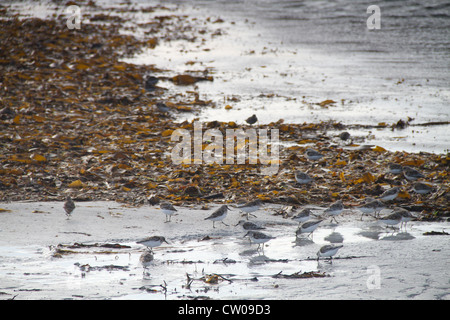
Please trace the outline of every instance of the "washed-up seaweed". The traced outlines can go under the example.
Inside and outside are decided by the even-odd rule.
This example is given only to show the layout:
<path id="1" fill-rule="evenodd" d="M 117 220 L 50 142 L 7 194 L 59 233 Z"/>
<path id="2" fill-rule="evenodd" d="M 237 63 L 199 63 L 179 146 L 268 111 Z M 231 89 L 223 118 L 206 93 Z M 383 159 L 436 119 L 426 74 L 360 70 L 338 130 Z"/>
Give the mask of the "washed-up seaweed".
<path id="1" fill-rule="evenodd" d="M 202 133 L 211 128 L 218 130 L 225 136 L 227 129 L 278 129 L 281 143 L 277 171 L 274 175 L 261 175 L 261 163 L 250 164 L 248 158 L 244 164 L 173 164 L 170 153 L 176 142 L 171 141 L 171 135 L 176 129 L 193 130 L 195 120 L 176 123 L 178 112 L 194 112 L 214 105 L 208 99 L 203 100 L 196 84 L 200 81 L 214 81 L 207 71 L 178 73 L 160 69 L 155 65 L 137 65 L 123 62 L 123 58 L 132 56 L 145 49 L 151 50 L 166 40 L 195 41 L 218 36 L 222 20 L 206 19 L 201 23 L 193 21 L 182 15 L 175 15 L 162 6 L 141 8 L 145 13 L 160 9 L 168 13 L 155 16 L 147 23 L 135 25 L 132 29 L 142 28 L 147 36 L 142 39 L 122 32 L 123 17 L 91 13 L 92 23 L 83 23 L 80 29 L 68 29 L 63 19 L 20 18 L 6 6 L 1 10 L 0 61 L 0 201 L 63 201 L 68 193 L 76 201 L 113 200 L 138 205 L 147 204 L 148 197 L 155 196 L 151 204 L 157 204 L 156 199 L 169 200 L 175 205 L 215 202 L 237 202 L 250 199 L 259 199 L 271 203 L 326 206 L 340 198 L 348 208 L 356 207 L 368 197 L 378 197 L 389 187 L 402 186 L 402 192 L 390 205 L 413 206 L 422 219 L 436 219 L 449 216 L 450 184 L 449 172 L 450 156 L 427 153 L 390 152 L 379 146 L 365 146 L 341 133 L 351 127 L 334 121 L 313 123 L 291 124 L 281 120 L 267 124 L 237 125 L 237 121 L 213 121 L 204 123 Z M 425 175 L 423 181 L 436 187 L 432 194 L 419 195 L 411 191 L 413 183 L 398 175 L 388 174 L 387 167 L 390 162 L 416 168 Z M 315 181 L 308 185 L 295 184 L 294 171 L 298 169 L 307 172 Z M 310 162 L 304 155 L 306 148 L 315 148 L 325 155 L 320 161 Z M 376 127 L 401 130 L 398 120 L 394 124 L 382 123 Z M 173 83 L 175 88 L 170 91 L 159 86 L 164 81 Z M 126 8 L 112 9 L 119 15 L 126 13 Z M 320 105 L 325 108 L 335 102 L 324 100 Z M 189 92 L 182 95 L 175 91 L 187 87 Z M 163 103 L 170 111 L 162 112 L 159 103 Z M 338 132 L 337 136 L 329 135 L 329 131 Z M 409 118 L 404 125 L 412 125 Z"/>
<path id="2" fill-rule="evenodd" d="M 106 250 L 96 251 L 81 251 L 76 249 L 104 248 L 109 249 L 129 249 L 132 247 L 115 243 L 106 243 L 100 244 L 102 243 L 89 244 L 75 243 L 73 244 L 59 244 L 55 247 L 51 246 L 52 257 L 56 258 L 60 258 L 64 255 L 77 254 L 115 254 L 119 251 Z"/>
<path id="3" fill-rule="evenodd" d="M 130 246 L 118 244 L 119 243 L 99 243 L 89 244 L 75 243 L 71 245 L 59 245 L 59 247 L 64 247 L 72 249 L 81 248 L 104 248 L 123 249 L 127 249 L 131 248 Z"/>
<path id="4" fill-rule="evenodd" d="M 324 272 L 311 271 L 309 272 L 303 272 L 299 271 L 292 274 L 282 274 L 282 270 L 280 272 L 272 276 L 273 278 L 292 279 L 296 279 L 315 278 L 320 278 L 329 277 L 329 275 Z"/>
<path id="5" fill-rule="evenodd" d="M 448 235 L 450 234 L 444 231 L 430 231 L 428 232 L 424 232 L 423 235 L 433 236 L 436 235 Z"/>
<path id="6" fill-rule="evenodd" d="M 84 264 L 77 263 L 73 264 L 78 267 L 82 272 L 99 271 L 105 270 L 108 271 L 129 271 L 129 266 L 111 265 L 92 266 L 88 264 Z"/>

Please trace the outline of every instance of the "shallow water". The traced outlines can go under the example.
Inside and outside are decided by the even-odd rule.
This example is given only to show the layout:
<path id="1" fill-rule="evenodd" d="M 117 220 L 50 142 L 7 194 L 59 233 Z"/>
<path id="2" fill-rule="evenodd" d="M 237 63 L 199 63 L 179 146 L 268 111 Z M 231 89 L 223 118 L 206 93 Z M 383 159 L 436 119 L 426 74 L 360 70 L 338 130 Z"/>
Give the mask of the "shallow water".
<path id="1" fill-rule="evenodd" d="M 190 299 L 204 297 L 221 299 L 450 299 L 450 289 L 448 236 L 424 236 L 425 231 L 449 231 L 450 222 L 409 222 L 406 230 L 392 232 L 368 216 L 360 221 L 360 214 L 347 209 L 338 219 L 338 224 L 325 221 L 310 237 L 295 238 L 296 223 L 273 214 L 275 206 L 261 209 L 249 220 L 259 222 L 266 226 L 264 232 L 277 238 L 267 242 L 263 253 L 257 250 L 257 245 L 250 243 L 241 227 L 233 227 L 242 216 L 237 210 L 230 211 L 225 221 L 229 226 L 217 223 L 214 230 L 210 221 L 203 220 L 216 206 L 207 211 L 196 208 L 180 208 L 170 223 L 164 223 L 165 217 L 157 207 L 132 208 L 109 202 L 79 202 L 72 218 L 67 220 L 62 210 L 62 203 L 18 203 L 2 204 L 0 208 L 12 210 L 0 212 L 0 298 L 31 299 Z M 135 241 L 151 235 L 164 235 L 169 243 L 154 249 L 154 259 L 145 269 L 139 259 L 146 250 Z M 57 244 L 76 244 L 117 243 L 130 247 L 121 249 L 90 248 L 66 249 L 76 251 L 58 258 L 53 256 Z M 341 243 L 345 246 L 337 253 L 332 263 L 325 260 L 316 261 L 316 252 L 323 244 Z M 274 277 L 278 274 L 288 275 L 312 271 L 326 274 L 323 278 L 293 279 Z M 205 283 L 204 278 L 211 274 L 219 274 L 218 283 Z M 187 274 L 194 280 L 187 289 Z"/>
<path id="2" fill-rule="evenodd" d="M 152 63 L 179 72 L 208 70 L 215 82 L 204 82 L 196 84 L 202 99 L 215 101 L 217 108 L 205 108 L 200 113 L 200 120 L 209 121 L 216 120 L 242 122 L 255 112 L 262 124 L 282 119 L 290 123 L 316 122 L 333 120 L 347 124 L 361 124 L 376 125 L 383 122 L 389 124 L 412 117 L 411 125 L 450 120 L 450 110 L 447 106 L 450 99 L 448 33 L 449 27 L 448 4 L 438 0 L 430 4 L 395 1 L 379 4 L 382 9 L 382 29 L 368 32 L 366 25 L 366 9 L 373 1 L 358 2 L 356 6 L 353 1 L 206 1 L 198 0 L 187 3 L 183 1 L 169 1 L 180 6 L 178 11 L 194 17 L 222 17 L 225 22 L 216 25 L 222 36 L 205 35 L 205 42 L 172 41 L 127 61 L 138 63 Z M 448 124 L 429 127 L 412 127 L 396 132 L 363 132 L 368 143 L 377 143 L 392 151 L 403 150 L 411 152 L 425 151 L 439 153 L 448 152 Z M 323 109 L 318 103 L 329 98 L 337 103 Z M 180 114 L 181 120 L 199 116 Z M 170 83 L 161 83 L 162 87 L 172 88 Z M 228 103 L 234 109 L 224 110 Z"/>
<path id="3" fill-rule="evenodd" d="M 283 119 L 289 123 L 319 122 L 332 120 L 349 125 L 375 125 L 385 122 L 389 128 L 381 130 L 349 130 L 353 137 L 367 144 L 376 144 L 392 151 L 447 153 L 449 149 L 449 124 L 422 126 L 425 122 L 450 122 L 450 83 L 448 75 L 450 57 L 449 42 L 450 19 L 447 2 L 440 0 L 424 3 L 398 0 L 380 3 L 382 24 L 380 30 L 367 31 L 366 22 L 368 15 L 365 10 L 374 1 L 319 1 L 224 0 L 158 1 L 162 6 L 153 12 L 127 11 L 132 8 L 149 7 L 147 1 L 136 0 L 125 6 L 122 1 L 99 1 L 100 8 L 122 8 L 122 12 L 108 11 L 129 20 L 121 31 L 145 38 L 146 28 L 126 29 L 150 21 L 154 16 L 175 15 L 186 15 L 194 27 L 208 31 L 195 41 L 177 40 L 159 42 L 157 47 L 124 61 L 140 64 L 152 64 L 161 69 L 172 70 L 173 76 L 183 73 L 208 74 L 214 77 L 214 81 L 198 82 L 195 86 L 175 87 L 171 81 L 159 81 L 158 86 L 168 89 L 168 101 L 172 102 L 193 100 L 193 92 L 198 93 L 201 100 L 211 100 L 216 107 L 206 107 L 195 113 L 177 113 L 177 121 L 190 120 L 198 118 L 202 121 L 234 121 L 239 124 L 253 114 L 257 114 L 260 125 Z M 7 3 L 23 16 L 51 17 L 54 13 L 65 20 L 65 8 L 49 1 L 33 2 L 24 1 Z M 389 125 L 412 118 L 407 129 L 391 131 Z M 317 104 L 329 98 L 337 103 L 322 108 Z M 208 16 L 212 22 L 222 17 L 224 22 L 201 24 Z M 82 6 L 82 12 L 99 10 Z M 225 110 L 225 105 L 231 105 L 232 109 Z M 161 76 L 168 77 L 166 71 Z"/>

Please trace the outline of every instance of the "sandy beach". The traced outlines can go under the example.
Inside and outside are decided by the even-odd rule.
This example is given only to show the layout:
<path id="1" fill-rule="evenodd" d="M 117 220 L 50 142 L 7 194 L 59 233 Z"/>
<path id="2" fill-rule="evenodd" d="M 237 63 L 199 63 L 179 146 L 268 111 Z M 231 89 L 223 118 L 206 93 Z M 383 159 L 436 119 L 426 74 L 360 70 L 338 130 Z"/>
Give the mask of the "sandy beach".
<path id="1" fill-rule="evenodd" d="M 112 202 L 92 202 L 78 203 L 71 219 L 66 219 L 60 202 L 2 204 L 2 219 L 0 247 L 2 260 L 0 267 L 1 281 L 1 299 L 169 299 L 343 299 L 448 299 L 449 260 L 448 235 L 450 222 L 410 222 L 404 230 L 393 230 L 367 216 L 360 222 L 360 212 L 347 210 L 338 218 L 338 224 L 327 219 L 311 236 L 296 237 L 295 233 L 298 223 L 275 213 L 281 207 L 273 205 L 260 210 L 249 221 L 265 226 L 262 231 L 276 238 L 265 244 L 264 254 L 244 236 L 246 232 L 241 226 L 235 226 L 239 220 L 246 218 L 237 209 L 233 209 L 224 221 L 228 226 L 218 223 L 213 230 L 211 222 L 203 219 L 219 206 L 213 205 L 206 211 L 195 206 L 179 208 L 171 222 L 165 223 L 165 217 L 159 208 L 146 206 L 135 208 Z M 151 235 L 165 236 L 168 243 L 154 249 L 153 258 L 145 267 L 140 259 L 148 250 L 135 242 Z M 320 247 L 328 243 L 344 244 L 331 263 L 324 259 L 317 261 L 316 254 Z M 321 214 L 324 208 L 315 207 L 314 213 Z"/>
<path id="2" fill-rule="evenodd" d="M 24 1 L 0 6 L 2 33 L 0 37 L 0 165 L 0 299 L 32 300 L 95 299 L 205 300 L 210 299 L 390 299 L 449 300 L 449 163 L 447 131 L 449 121 L 446 109 L 426 109 L 434 104 L 442 107 L 449 88 L 436 90 L 411 78 L 373 78 L 375 99 L 355 95 L 361 88 L 345 83 L 358 69 L 342 73 L 345 61 L 333 56 L 327 60 L 315 49 L 266 32 L 272 22 L 235 12 L 239 6 L 221 11 L 221 0 L 205 7 L 198 0 L 188 4 L 175 1 L 154 3 L 82 2 L 75 4 L 82 12 L 80 28 L 68 28 L 67 5 Z M 270 161 L 275 171 L 264 171 L 261 148 L 252 164 L 250 138 L 243 142 L 246 160 L 238 164 L 239 145 L 237 136 L 230 163 L 208 163 L 206 155 L 216 141 L 212 136 L 225 138 L 231 129 L 261 134 L 275 129 L 280 140 L 269 144 L 268 151 L 279 150 L 278 158 Z M 389 228 L 370 213 L 361 219 L 360 206 L 396 186 L 400 190 L 394 200 L 385 201 L 379 216 L 387 216 L 400 206 L 415 217 L 402 229 Z M 237 223 L 245 217 L 236 206 L 257 198 L 265 204 L 248 219 L 265 227 L 262 231 L 273 238 L 259 250 Z M 291 216 L 308 207 L 323 221 L 312 236 L 295 236 L 299 225 Z M 193 137 L 191 163 L 175 164 L 172 150 L 178 145 L 172 138 L 177 131 Z M 153 235 L 164 236 L 168 241 L 155 249 L 152 256 L 138 241 Z M 317 260 L 317 251 L 326 244 L 343 245 L 332 261 Z M 213 223 L 205 218 L 224 203 L 232 209 L 223 222 Z M 345 206 L 334 222 L 323 211 L 339 199 Z M 162 201 L 169 201 L 178 209 L 169 223 L 159 207 Z M 62 208 L 67 195 L 74 200 L 76 207 L 69 219 Z M 306 172 L 312 179 L 304 184 L 296 182 L 295 171 Z M 323 157 L 313 161 L 306 155 L 309 148 L 317 150 Z M 419 194 L 416 182 L 424 183 L 430 192 Z M 418 171 L 418 180 L 407 177 L 408 167 Z M 396 174 L 388 170 L 393 162 L 403 168 Z M 425 107 L 418 107 L 416 92 L 420 92 Z M 253 114 L 258 116 L 254 123 L 245 122 Z M 430 81 L 437 86 L 440 75 Z M 225 147 L 219 156 L 227 157 Z"/>

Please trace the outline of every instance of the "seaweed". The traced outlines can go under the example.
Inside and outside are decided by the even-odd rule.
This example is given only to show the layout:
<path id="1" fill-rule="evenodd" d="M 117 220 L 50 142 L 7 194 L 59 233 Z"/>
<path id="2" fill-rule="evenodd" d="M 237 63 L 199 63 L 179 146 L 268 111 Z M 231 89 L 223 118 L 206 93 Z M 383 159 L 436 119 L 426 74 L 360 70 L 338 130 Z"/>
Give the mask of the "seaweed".
<path id="1" fill-rule="evenodd" d="M 317 271 L 303 272 L 299 271 L 292 274 L 282 274 L 282 270 L 280 272 L 272 276 L 273 278 L 292 279 L 303 279 L 316 278 L 320 278 L 329 277 L 329 275 L 324 272 L 315 272 Z"/>

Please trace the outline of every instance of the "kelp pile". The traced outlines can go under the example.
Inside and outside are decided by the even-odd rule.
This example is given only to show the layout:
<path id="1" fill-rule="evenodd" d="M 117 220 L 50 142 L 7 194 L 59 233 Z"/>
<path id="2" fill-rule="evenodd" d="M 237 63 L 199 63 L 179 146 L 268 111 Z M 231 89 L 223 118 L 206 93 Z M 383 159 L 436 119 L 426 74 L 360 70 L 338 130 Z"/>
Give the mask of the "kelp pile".
<path id="1" fill-rule="evenodd" d="M 235 202 L 258 198 L 268 202 L 300 206 L 306 204 L 326 205 L 341 198 L 347 207 L 355 206 L 368 197 L 376 197 L 391 186 L 401 186 L 402 192 L 393 203 L 424 213 L 424 217 L 449 216 L 449 156 L 424 153 L 389 152 L 380 147 L 364 147 L 349 143 L 345 145 L 342 138 L 327 135 L 327 130 L 346 130 L 345 126 L 335 122 L 291 124 L 280 121 L 264 125 L 252 125 L 256 129 L 278 129 L 281 143 L 278 172 L 270 176 L 260 175 L 260 164 L 225 164 L 177 165 L 172 162 L 170 152 L 174 145 L 170 138 L 175 129 L 193 130 L 193 122 L 176 123 L 176 112 L 192 112 L 209 106 L 212 102 L 200 100 L 195 83 L 199 81 L 214 81 L 208 74 L 175 74 L 169 70 L 160 70 L 156 65 L 137 65 L 121 62 L 122 58 L 156 46 L 162 41 L 173 39 L 196 41 L 209 32 L 216 37 L 220 32 L 209 30 L 205 24 L 221 23 L 221 20 L 206 19 L 204 23 L 171 14 L 160 16 L 141 26 L 147 28 L 145 40 L 120 32 L 124 21 L 120 15 L 95 15 L 79 29 L 68 29 L 64 20 L 30 18 L 20 19 L 3 7 L 0 11 L 2 31 L 0 35 L 0 201 L 46 201 L 63 200 L 68 193 L 77 201 L 100 200 L 113 200 L 141 205 L 151 196 L 172 201 L 176 204 L 202 204 L 214 201 Z M 391 162 L 417 168 L 426 176 L 422 181 L 434 186 L 434 192 L 419 196 L 411 190 L 412 184 L 401 175 L 387 173 L 387 164 Z M 177 93 L 158 87 L 158 81 L 173 81 L 176 86 L 192 86 L 193 101 L 182 101 Z M 204 131 L 213 128 L 225 134 L 227 129 L 237 129 L 236 122 L 213 121 L 203 124 Z M 295 182 L 294 173 L 296 169 L 306 172 L 315 179 L 313 183 L 299 186 Z M 311 146 L 325 155 L 320 161 L 308 161 L 303 153 Z M 158 108 L 158 103 L 164 103 L 170 113 Z M 239 126 L 246 131 L 251 126 Z"/>

